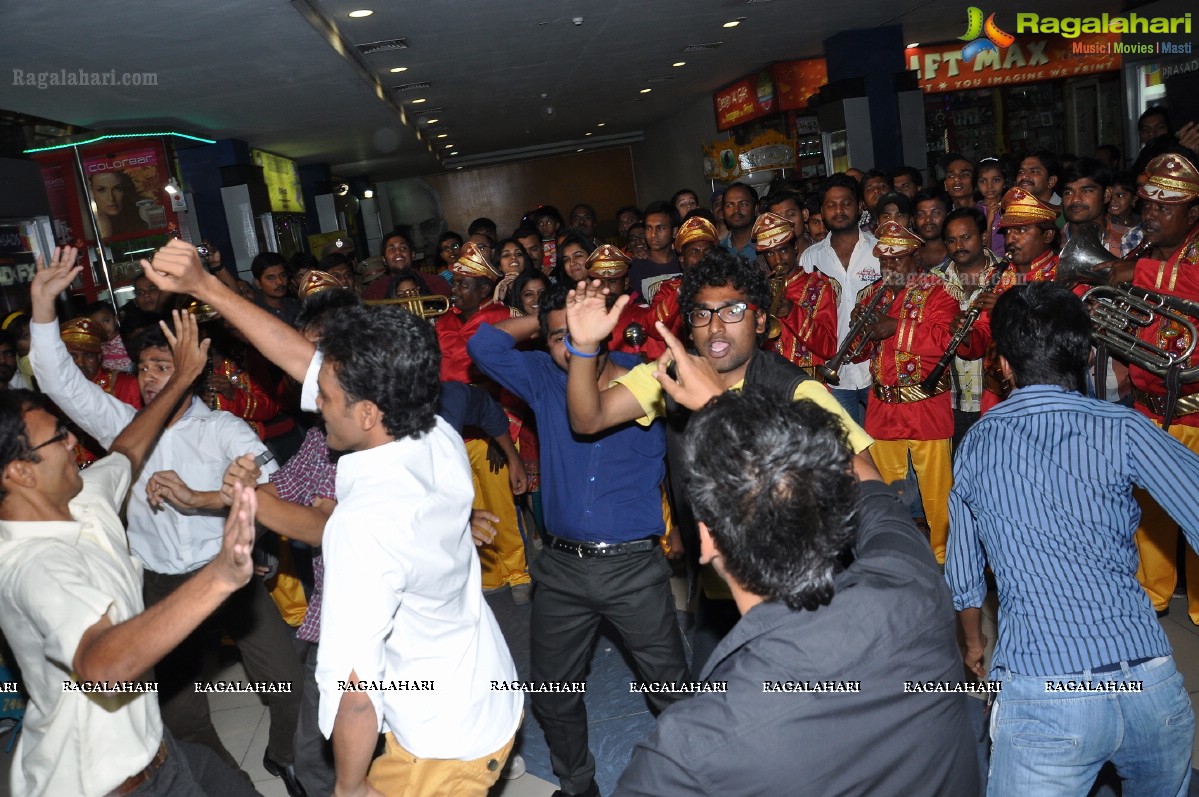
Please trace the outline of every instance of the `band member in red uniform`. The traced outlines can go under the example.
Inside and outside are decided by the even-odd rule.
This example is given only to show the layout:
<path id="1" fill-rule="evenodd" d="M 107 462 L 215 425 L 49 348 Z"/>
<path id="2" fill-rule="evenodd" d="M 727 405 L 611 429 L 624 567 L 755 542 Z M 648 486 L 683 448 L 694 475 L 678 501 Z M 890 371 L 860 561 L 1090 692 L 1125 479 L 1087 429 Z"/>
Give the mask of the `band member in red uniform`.
<path id="1" fill-rule="evenodd" d="M 524 473 L 510 475 L 507 463 L 493 471 L 488 455 L 489 442 L 481 439 L 469 439 L 466 444 L 475 483 L 475 509 L 486 510 L 500 518 L 495 524 L 497 532 L 492 543 L 479 548 L 483 589 L 511 588 L 514 601 L 527 604 L 531 599 L 531 584 L 513 496 L 525 492 Z M 467 351 L 467 343 L 483 323 L 495 324 L 512 316 L 507 305 L 493 300 L 494 288 L 501 276 L 473 242 L 467 242 L 460 251 L 460 257 L 451 269 L 454 275 L 451 293 L 452 310 L 437 321 L 437 332 L 442 354 L 440 377 L 442 381 L 484 384 L 498 396 L 498 388 L 477 370 Z"/>
<path id="2" fill-rule="evenodd" d="M 1005 254 L 1011 263 L 993 292 L 981 293 L 976 300 L 988 318 L 996 299 L 1011 287 L 1026 283 L 1055 280 L 1058 258 L 1054 245 L 1057 238 L 1056 209 L 1021 188 L 1011 188 L 1001 200 L 1002 213 L 997 226 L 1005 237 Z M 1002 374 L 992 348 L 989 346 L 984 362 L 984 391 L 981 398 L 981 412 L 984 413 L 1008 395 L 1013 387 Z"/>
<path id="3" fill-rule="evenodd" d="M 649 336 L 653 322 L 651 307 L 645 304 L 629 302 L 623 310 L 609 341 L 609 350 L 637 354 L 644 354 L 650 359 L 657 359 L 665 350 L 665 345 Z M 607 296 L 608 307 L 612 306 L 618 298 L 628 292 L 628 270 L 631 260 L 622 250 L 612 244 L 603 244 L 592 252 L 587 261 L 587 277 L 589 281 L 598 280 L 611 291 Z M 633 323 L 639 324 L 642 330 L 641 343 L 636 345 L 625 336 L 627 331 Z"/>
<path id="4" fill-rule="evenodd" d="M 759 256 L 767 264 L 772 290 L 772 302 L 777 305 L 773 312 L 779 321 L 780 335 L 768 345 L 810 375 L 815 377 L 815 366 L 823 363 L 834 355 L 837 349 L 837 297 L 833 282 L 820 271 L 806 272 L 798 266 L 797 236 L 792 222 L 780 215 L 767 211 L 756 219 L 751 232 Z"/>
<path id="5" fill-rule="evenodd" d="M 1154 248 L 1134 263 L 1117 263 L 1111 270 L 1111 284 L 1131 281 L 1134 286 L 1199 304 L 1199 175 L 1194 154 L 1185 155 L 1170 153 L 1156 157 L 1146 168 L 1147 181 L 1139 189 L 1145 238 Z M 1136 535 L 1141 562 L 1138 576 L 1159 613 L 1166 611 L 1177 580 L 1177 524 L 1143 491 L 1135 492 L 1142 509 L 1141 524 Z M 1199 452 L 1199 381 L 1180 385 L 1180 396 L 1170 420 L 1168 432 L 1193 451 Z M 1162 378 L 1132 364 L 1129 369 L 1136 409 L 1163 426 L 1167 407 L 1167 387 Z M 1188 330 L 1170 319 L 1162 318 L 1139 331 L 1141 341 L 1171 352 L 1181 352 L 1192 343 Z M 1188 612 L 1192 622 L 1199 623 L 1199 558 L 1188 546 L 1186 565 Z M 1199 364 L 1199 354 L 1192 354 L 1186 368 Z M 1193 485 L 1179 485 L 1179 489 L 1192 490 Z"/>
<path id="6" fill-rule="evenodd" d="M 879 226 L 873 255 L 879 259 L 884 279 L 862 291 L 854 320 L 879 290 L 887 291 L 879 306 L 879 319 L 862 331 L 874 344 L 870 360 L 872 391 L 867 408 L 865 429 L 876 441 L 871 451 L 885 482 L 904 481 L 908 468 L 909 455 L 919 483 L 922 501 L 930 531 L 930 542 L 937 561 L 943 564 L 948 533 L 948 499 L 951 486 L 951 441 L 954 423 L 949 391 L 949 370 L 929 394 L 919 384 L 928 377 L 949 346 L 959 308 L 938 277 L 920 272 L 921 238 L 892 220 Z M 987 336 L 975 328 L 958 349 L 961 356 L 979 357 L 985 348 Z"/>
<path id="7" fill-rule="evenodd" d="M 701 216 L 692 216 L 681 224 L 673 243 L 684 274 L 694 268 L 707 252 L 719 245 L 719 236 L 714 224 Z M 651 302 L 652 320 L 662 322 L 673 335 L 681 336 L 683 331 L 683 320 L 679 311 L 678 297 L 682 279 L 681 275 L 660 282 Z M 651 322 L 647 331 L 654 340 L 662 342 Z"/>

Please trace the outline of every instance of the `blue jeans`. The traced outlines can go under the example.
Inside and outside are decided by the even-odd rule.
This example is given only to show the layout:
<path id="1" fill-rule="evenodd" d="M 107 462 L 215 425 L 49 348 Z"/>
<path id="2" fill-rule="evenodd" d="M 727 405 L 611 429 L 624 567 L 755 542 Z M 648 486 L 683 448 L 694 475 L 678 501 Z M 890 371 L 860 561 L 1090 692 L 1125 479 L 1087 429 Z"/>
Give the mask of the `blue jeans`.
<path id="1" fill-rule="evenodd" d="M 850 416 L 859 426 L 864 427 L 867 403 L 870 395 L 870 387 L 858 389 L 831 389 L 832 395 L 842 406 Z"/>
<path id="2" fill-rule="evenodd" d="M 1110 759 L 1122 779 L 1123 797 L 1184 797 L 1189 789 L 1195 721 L 1187 691 L 1171 657 L 1161 657 L 1130 668 L 1126 662 L 1115 672 L 1044 676 L 1024 676 L 998 669 L 993 676 L 1003 683 L 991 716 L 992 753 L 987 797 L 1085 797 L 1103 765 Z M 1142 691 L 1102 692 L 1049 691 L 1047 683 L 1071 682 L 1143 683 Z"/>

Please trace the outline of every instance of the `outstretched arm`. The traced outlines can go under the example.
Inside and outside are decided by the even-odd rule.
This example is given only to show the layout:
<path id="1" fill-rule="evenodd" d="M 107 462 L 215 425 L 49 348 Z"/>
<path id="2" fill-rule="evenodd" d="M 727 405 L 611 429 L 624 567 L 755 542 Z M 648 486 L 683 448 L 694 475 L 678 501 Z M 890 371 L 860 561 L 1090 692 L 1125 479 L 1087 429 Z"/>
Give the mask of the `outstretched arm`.
<path id="1" fill-rule="evenodd" d="M 250 302 L 203 268 L 195 247 L 176 238 L 155 253 L 151 261 L 141 260 L 145 275 L 162 290 L 191 295 L 210 305 L 228 322 L 244 333 L 251 344 L 294 379 L 302 383 L 316 347 L 281 320 Z"/>
<path id="2" fill-rule="evenodd" d="M 85 631 L 76 650 L 72 666 L 80 680 L 113 682 L 132 680 L 142 675 L 174 648 L 235 591 L 247 583 L 253 571 L 251 552 L 254 543 L 255 493 L 253 489 L 241 488 L 235 492 L 234 502 L 225 525 L 223 545 L 217 557 L 163 600 L 142 613 L 114 626 L 107 616 Z"/>

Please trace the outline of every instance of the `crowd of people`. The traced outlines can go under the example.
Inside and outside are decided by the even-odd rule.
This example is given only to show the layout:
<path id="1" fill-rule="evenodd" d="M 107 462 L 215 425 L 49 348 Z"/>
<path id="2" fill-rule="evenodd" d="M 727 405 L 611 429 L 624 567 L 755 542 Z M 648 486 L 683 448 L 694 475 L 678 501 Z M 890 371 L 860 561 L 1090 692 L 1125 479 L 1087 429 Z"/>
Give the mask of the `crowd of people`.
<path id="1" fill-rule="evenodd" d="M 1176 587 L 1179 526 L 1185 532 L 1188 615 L 1199 623 L 1199 508 L 1188 486 L 1199 482 L 1199 381 L 1192 377 L 1199 298 L 1199 173 L 1192 126 L 1159 136 L 1147 111 L 1145 149 L 1128 172 L 1111 150 L 1068 160 L 1041 149 L 1012 160 L 944 155 L 928 184 L 914 167 L 775 181 L 764 198 L 748 183 L 619 209 L 606 239 L 589 204 L 528 211 L 506 237 L 485 217 L 420 254 L 400 228 L 382 238 L 379 258 L 360 258 L 346 239 L 315 255 L 258 254 L 248 284 L 222 266 L 218 253 L 174 239 L 145 262 L 126 307 L 63 301 L 82 268 L 75 249 L 62 248 L 36 272 L 29 307 L 0 324 L 0 546 L 0 625 L 29 699 L 12 782 L 14 795 L 235 795 L 255 792 L 213 729 L 208 703 L 213 651 L 231 641 L 270 710 L 264 765 L 295 796 L 480 794 L 524 770 L 515 747 L 526 701 L 545 734 L 560 795 L 599 795 L 583 691 L 601 621 L 618 631 L 658 726 L 637 748 L 615 791 L 622 795 L 726 794 L 1085 795 L 1109 761 L 1129 794 L 1187 794 L 1195 722 L 1160 623 Z M 520 674 L 487 597 L 529 605 L 530 672 Z M 1161 306 L 1147 324 L 1093 340 L 1096 314 L 1137 299 Z M 988 666 L 980 609 L 990 589 L 998 593 L 1000 632 Z M 690 584 L 690 658 L 669 581 L 675 574 Z M 975 742 L 986 711 L 991 743 Z"/>

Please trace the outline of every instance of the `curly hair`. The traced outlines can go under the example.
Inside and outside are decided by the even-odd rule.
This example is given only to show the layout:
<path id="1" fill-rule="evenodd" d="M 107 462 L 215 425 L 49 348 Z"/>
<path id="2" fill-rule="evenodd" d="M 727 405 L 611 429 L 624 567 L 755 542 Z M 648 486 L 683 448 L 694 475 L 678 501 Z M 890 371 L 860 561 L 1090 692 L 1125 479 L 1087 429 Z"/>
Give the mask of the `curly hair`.
<path id="1" fill-rule="evenodd" d="M 420 437 L 434 428 L 440 393 L 439 371 L 441 355 L 433 325 L 411 313 L 392 306 L 372 308 L 359 306 L 346 308 L 326 316 L 320 350 L 336 371 L 339 386 L 346 394 L 347 404 L 365 400 L 373 402 L 382 413 L 384 428 L 396 439 Z"/>
<path id="2" fill-rule="evenodd" d="M 765 312 L 770 307 L 771 291 L 769 281 L 763 269 L 755 263 L 751 263 L 721 247 L 710 249 L 695 268 L 684 274 L 678 296 L 680 311 L 683 318 L 687 318 L 695 306 L 697 293 L 704 288 L 729 286 L 745 295 L 747 300 Z M 765 341 L 766 332 L 759 335 L 759 345 Z"/>
<path id="3" fill-rule="evenodd" d="M 793 610 L 812 610 L 830 602 L 834 594 L 834 577 L 852 561 L 852 547 L 857 531 L 856 510 L 858 487 L 850 465 L 852 454 L 845 429 L 835 416 L 808 400 L 780 406 L 764 389 L 751 386 L 740 392 L 727 391 L 690 419 L 684 439 L 687 490 L 696 518 L 708 527 L 726 572 L 743 588 L 770 601 L 782 602 Z"/>

